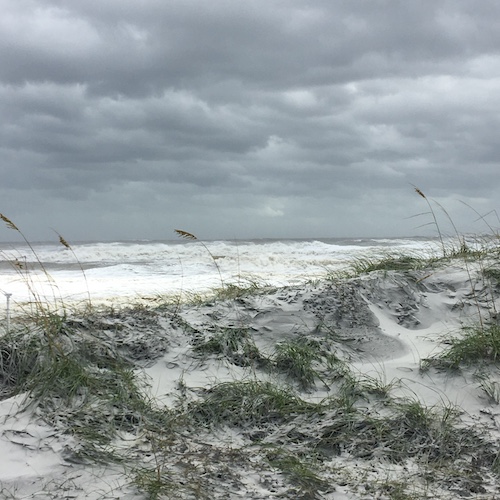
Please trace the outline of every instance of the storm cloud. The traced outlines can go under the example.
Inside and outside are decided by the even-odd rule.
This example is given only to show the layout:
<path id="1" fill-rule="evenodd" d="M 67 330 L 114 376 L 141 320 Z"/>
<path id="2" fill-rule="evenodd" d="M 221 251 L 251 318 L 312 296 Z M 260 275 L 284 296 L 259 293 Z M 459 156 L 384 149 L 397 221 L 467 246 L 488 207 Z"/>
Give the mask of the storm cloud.
<path id="1" fill-rule="evenodd" d="M 53 239 L 52 226 L 71 240 L 173 238 L 173 228 L 180 227 L 206 238 L 397 236 L 433 233 L 426 217 L 411 217 L 426 211 L 426 204 L 413 191 L 414 184 L 447 210 L 466 231 L 474 230 L 478 214 L 496 210 L 500 182 L 498 133 L 500 122 L 500 3 L 493 0 L 479 2 L 437 0 L 430 2 L 383 0 L 252 0 L 144 0 L 0 0 L 0 211 L 15 221 L 31 239 Z M 0 240 L 13 239 L 8 229 L 0 229 Z"/>

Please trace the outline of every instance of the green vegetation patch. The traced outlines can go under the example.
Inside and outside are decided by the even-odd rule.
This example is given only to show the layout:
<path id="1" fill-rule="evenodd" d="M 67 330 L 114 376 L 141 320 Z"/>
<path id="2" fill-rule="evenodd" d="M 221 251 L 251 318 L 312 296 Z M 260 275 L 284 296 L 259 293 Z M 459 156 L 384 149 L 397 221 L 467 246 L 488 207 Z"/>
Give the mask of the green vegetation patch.
<path id="1" fill-rule="evenodd" d="M 250 296 L 255 296 L 275 289 L 263 282 L 257 279 L 246 278 L 239 280 L 235 283 L 225 283 L 220 287 L 212 291 L 214 300 L 235 300 Z"/>
<path id="2" fill-rule="evenodd" d="M 330 484 L 319 476 L 315 466 L 310 458 L 298 456 L 288 450 L 281 448 L 273 448 L 266 453 L 266 457 L 271 466 L 279 470 L 296 488 L 295 494 L 300 498 L 321 498 L 318 491 L 325 492 L 335 491 Z"/>
<path id="3" fill-rule="evenodd" d="M 375 271 L 401 271 L 420 270 L 428 267 L 432 260 L 432 259 L 416 257 L 407 255 L 389 255 L 380 259 L 360 258 L 356 259 L 352 266 L 354 273 L 357 275 L 369 273 Z"/>
<path id="4" fill-rule="evenodd" d="M 220 327 L 206 339 L 202 340 L 196 340 L 193 350 L 198 353 L 205 355 L 220 355 L 225 357 L 233 363 L 239 366 L 252 366 L 256 364 L 263 365 L 267 363 L 266 359 L 260 352 L 254 342 L 253 338 L 248 329 L 242 328 Z"/>
<path id="5" fill-rule="evenodd" d="M 252 380 L 223 383 L 219 384 L 208 390 L 201 400 L 191 403 L 187 411 L 193 421 L 209 426 L 225 424 L 244 427 L 252 425 L 271 424 L 288 421 L 298 414 L 313 412 L 318 408 L 316 404 L 304 402 L 289 389 L 267 382 Z"/>
<path id="6" fill-rule="evenodd" d="M 497 363 L 500 359 L 500 325 L 491 325 L 487 327 L 464 328 L 464 334 L 458 338 L 451 338 L 447 342 L 451 345 L 440 353 L 435 356 L 422 360 L 422 366 L 424 369 L 432 366 L 444 369 L 459 369 L 460 365 L 468 365 L 490 363 Z"/>
<path id="7" fill-rule="evenodd" d="M 488 267 L 483 270 L 483 276 L 494 284 L 496 285 L 500 284 L 500 268 L 496 267 Z"/>
<path id="8" fill-rule="evenodd" d="M 475 476 L 482 467 L 494 472 L 499 451 L 481 436 L 480 430 L 461 426 L 458 411 L 451 407 L 437 408 L 429 408 L 417 401 L 405 400 L 391 403 L 388 414 L 376 413 L 360 408 L 336 409 L 315 422 L 315 427 L 321 430 L 315 441 L 316 452 L 328 458 L 337 455 L 348 456 L 358 459 L 369 460 L 378 459 L 403 466 L 410 461 L 419 465 L 422 469 L 432 471 L 436 481 L 441 481 L 442 474 Z M 311 439 L 312 435 L 306 435 L 306 439 Z"/>
<path id="9" fill-rule="evenodd" d="M 1 393 L 4 398 L 26 392 L 26 403 L 41 408 L 46 421 L 79 438 L 79 444 L 74 450 L 73 461 L 111 462 L 123 460 L 111 445 L 118 432 L 134 432 L 139 428 L 156 422 L 156 428 L 165 425 L 166 415 L 154 409 L 144 396 L 141 389 L 145 385 L 136 375 L 135 367 L 118 354 L 112 342 L 108 342 L 70 327 L 64 316 L 57 320 L 60 328 L 51 330 L 49 336 L 41 326 L 49 324 L 46 320 L 20 332 L 12 332 L 0 338 L 0 371 Z M 50 325 L 56 322 L 56 318 L 51 318 Z"/>
<path id="10" fill-rule="evenodd" d="M 288 378 L 297 382 L 302 390 L 307 390 L 314 386 L 317 377 L 326 383 L 322 376 L 326 370 L 336 373 L 338 378 L 340 376 L 338 366 L 342 364 L 341 360 L 333 353 L 330 346 L 325 346 L 324 342 L 306 337 L 299 337 L 278 343 L 275 348 L 275 352 L 272 360 L 278 371 L 285 374 Z"/>

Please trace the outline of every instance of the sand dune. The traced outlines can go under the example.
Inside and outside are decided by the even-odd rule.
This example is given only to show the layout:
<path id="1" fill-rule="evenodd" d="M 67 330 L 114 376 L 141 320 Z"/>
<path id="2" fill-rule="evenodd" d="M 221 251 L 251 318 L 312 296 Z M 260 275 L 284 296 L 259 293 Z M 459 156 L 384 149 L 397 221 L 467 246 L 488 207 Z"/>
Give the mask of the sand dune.
<path id="1" fill-rule="evenodd" d="M 8 376 L 13 357 L 4 336 L 3 361 L 4 398 L 0 403 L 1 446 L 0 469 L 0 497 L 5 498 L 253 498 L 355 499 L 376 498 L 494 498 L 500 495 L 497 461 L 500 413 L 494 390 L 500 387 L 498 363 L 484 361 L 451 369 L 425 360 L 435 358 L 451 345 L 444 340 L 459 336 L 464 326 L 497 324 L 498 288 L 481 278 L 480 269 L 467 269 L 457 263 L 418 271 L 379 271 L 353 278 L 318 281 L 292 287 L 253 290 L 224 300 L 219 297 L 203 303 L 123 309 L 67 319 L 61 343 L 68 354 L 88 345 L 102 356 L 119 357 L 138 375 L 149 410 L 140 410 L 138 405 L 122 413 L 123 400 L 112 403 L 90 387 L 76 391 L 72 399 L 55 404 L 52 392 L 37 401 L 27 392 L 16 395 Z M 100 429 L 94 418 L 102 418 L 102 441 L 81 429 Z M 91 368 L 105 372 L 105 365 Z"/>

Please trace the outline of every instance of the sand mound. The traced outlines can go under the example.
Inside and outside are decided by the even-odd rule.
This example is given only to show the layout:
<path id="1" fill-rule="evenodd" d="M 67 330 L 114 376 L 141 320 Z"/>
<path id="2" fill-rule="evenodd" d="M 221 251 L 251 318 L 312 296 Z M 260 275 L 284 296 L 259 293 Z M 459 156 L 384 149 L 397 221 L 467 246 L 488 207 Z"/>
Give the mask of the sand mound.
<path id="1" fill-rule="evenodd" d="M 0 403 L 1 437 L 4 452 L 0 470 L 0 494 L 7 498 L 289 498 L 334 499 L 351 498 L 493 498 L 497 493 L 500 381 L 496 359 L 452 365 L 437 361 L 465 326 L 483 324 L 483 331 L 496 327 L 497 289 L 476 270 L 472 273 L 459 265 L 416 271 L 379 271 L 358 277 L 304 284 L 299 286 L 248 291 L 234 287 L 231 298 L 215 298 L 196 305 L 177 304 L 94 312 L 83 317 L 61 318 L 49 335 L 39 324 L 30 329 L 12 332 L 1 340 L 3 399 Z"/>

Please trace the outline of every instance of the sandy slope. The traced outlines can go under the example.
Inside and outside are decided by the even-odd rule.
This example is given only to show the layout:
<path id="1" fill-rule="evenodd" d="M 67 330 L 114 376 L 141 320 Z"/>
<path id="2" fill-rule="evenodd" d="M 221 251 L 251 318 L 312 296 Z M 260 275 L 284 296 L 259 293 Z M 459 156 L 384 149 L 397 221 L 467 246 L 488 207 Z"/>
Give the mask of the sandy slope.
<path id="1" fill-rule="evenodd" d="M 368 377 L 392 388 L 391 397 L 405 397 L 418 400 L 428 406 L 457 406 L 463 410 L 461 424 L 476 427 L 493 443 L 497 443 L 500 411 L 482 390 L 472 368 L 453 374 L 432 369 L 420 371 L 421 360 L 441 352 L 443 338 L 457 332 L 461 326 L 477 323 L 479 313 L 489 320 L 494 310 L 492 299 L 497 294 L 480 281 L 470 283 L 470 274 L 460 264 L 444 268 L 414 272 L 377 272 L 358 278 L 336 282 L 320 282 L 264 291 L 226 301 L 216 301 L 172 311 L 144 311 L 144 322 L 132 309 L 118 318 L 101 320 L 102 338 L 109 338 L 109 330 L 103 329 L 102 324 L 122 324 L 116 331 L 122 346 L 127 346 L 126 353 L 149 378 L 149 393 L 159 405 L 169 408 L 179 405 L 186 407 L 210 394 L 210 388 L 224 382 L 270 380 L 284 386 L 291 383 L 304 401 L 319 402 L 333 394 L 339 385 L 328 382 L 328 373 L 308 389 L 297 386 L 284 375 L 259 363 L 250 364 L 239 346 L 224 352 L 203 353 L 198 349 L 221 332 L 244 332 L 263 358 L 275 356 L 277 343 L 301 337 L 320 343 L 327 339 L 358 378 Z M 315 470 L 321 481 L 308 483 L 304 488 L 290 481 L 282 469 L 263 459 L 262 443 L 281 453 L 298 453 L 306 438 L 310 443 L 328 427 L 328 417 L 305 414 L 274 428 L 230 425 L 207 428 L 188 427 L 173 440 L 163 464 L 164 474 L 173 482 L 191 481 L 200 488 L 180 488 L 164 498 L 308 498 L 341 499 L 372 498 L 493 498 L 500 494 L 497 479 L 487 471 L 477 471 L 480 485 L 476 489 L 453 482 L 424 483 L 419 464 L 411 460 L 398 464 L 385 460 L 383 450 L 363 458 L 349 452 L 349 447 L 323 457 Z M 126 465 L 98 465 L 75 460 L 73 451 L 80 446 L 76 438 L 62 433 L 56 424 L 45 422 L 43 413 L 33 407 L 21 411 L 22 398 L 21 394 L 0 402 L 1 447 L 0 466 L 0 498 L 148 498 L 138 491 Z M 131 451 L 135 461 L 153 464 L 148 437 L 138 432 L 119 434 L 114 445 Z M 397 490 L 389 487 L 394 480 L 406 485 L 405 496 L 396 497 Z M 500 381 L 497 367 L 488 367 L 490 376 Z M 372 405 L 368 399 L 361 404 Z"/>

